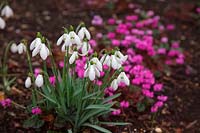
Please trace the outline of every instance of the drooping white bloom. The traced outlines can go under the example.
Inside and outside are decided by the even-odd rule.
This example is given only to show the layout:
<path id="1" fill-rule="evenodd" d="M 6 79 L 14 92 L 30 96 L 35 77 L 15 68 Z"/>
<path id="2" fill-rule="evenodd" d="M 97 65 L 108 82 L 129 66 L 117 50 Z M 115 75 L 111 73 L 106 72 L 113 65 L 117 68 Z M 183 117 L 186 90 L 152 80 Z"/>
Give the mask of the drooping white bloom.
<path id="1" fill-rule="evenodd" d="M 122 65 L 122 63 L 118 57 L 114 55 L 111 55 L 110 59 L 111 65 L 112 68 L 115 69 L 119 69 Z"/>
<path id="2" fill-rule="evenodd" d="M 38 38 L 36 38 L 31 42 L 30 46 L 30 50 L 32 50 L 39 45 L 41 45 L 42 42 L 40 38 L 36 37 Z"/>
<path id="3" fill-rule="evenodd" d="M 6 25 L 5 21 L 3 21 L 5 20 L 0 17 L 0 29 L 4 29 Z"/>
<path id="4" fill-rule="evenodd" d="M 83 42 L 83 44 L 81 48 L 81 51 L 83 55 L 87 55 L 89 51 L 91 48 L 90 44 L 87 42 Z"/>
<path id="5" fill-rule="evenodd" d="M 125 72 L 121 72 L 117 78 L 118 83 L 124 82 L 122 83 L 125 83 L 128 87 L 130 85 L 130 81 L 128 77 L 126 76 Z"/>
<path id="6" fill-rule="evenodd" d="M 13 43 L 10 48 L 10 49 L 12 53 L 16 53 L 18 51 L 18 47 L 17 47 L 16 43 Z"/>
<path id="7" fill-rule="evenodd" d="M 32 83 L 31 84 L 31 79 L 32 78 L 28 77 L 27 78 L 25 81 L 25 86 L 26 88 L 30 88 L 30 87 Z"/>
<path id="8" fill-rule="evenodd" d="M 64 42 L 65 42 L 66 38 L 68 40 L 70 40 L 69 35 L 66 33 L 63 34 L 63 35 L 58 38 L 60 39 L 58 39 L 56 44 L 59 46 L 60 45 Z"/>
<path id="9" fill-rule="evenodd" d="M 76 51 L 74 51 L 71 56 L 69 60 L 69 63 L 72 64 L 73 64 L 78 57 L 78 52 Z"/>
<path id="10" fill-rule="evenodd" d="M 100 71 L 102 71 L 102 64 L 97 57 L 95 57 L 91 59 L 90 62 Z"/>
<path id="11" fill-rule="evenodd" d="M 90 80 L 93 81 L 97 75 L 97 77 L 100 77 L 100 72 L 95 66 L 90 64 L 87 69 L 86 69 L 84 73 L 84 77 L 89 77 Z"/>
<path id="12" fill-rule="evenodd" d="M 44 43 L 39 43 L 36 45 L 35 46 L 32 52 L 32 57 L 36 56 L 39 52 L 41 58 L 44 60 L 46 60 L 46 59 L 48 56 L 50 52 L 49 51 L 49 50 Z"/>
<path id="13" fill-rule="evenodd" d="M 128 55 L 124 56 L 120 51 L 116 51 L 114 55 L 119 58 L 119 59 L 121 62 L 121 64 L 125 62 L 128 58 Z"/>
<path id="14" fill-rule="evenodd" d="M 61 44 L 63 40 L 63 38 L 64 40 L 65 38 L 64 43 L 61 49 L 63 52 L 67 50 L 67 47 L 70 47 L 74 44 L 78 46 L 79 47 L 83 46 L 82 45 L 82 43 L 78 35 L 73 31 L 72 31 L 70 32 L 68 33 L 70 34 L 65 34 L 58 39 L 57 44 Z"/>
<path id="15" fill-rule="evenodd" d="M 1 14 L 1 15 L 6 17 L 7 18 L 8 18 L 14 15 L 13 10 L 7 5 L 2 9 Z"/>
<path id="16" fill-rule="evenodd" d="M 110 55 L 105 54 L 101 57 L 100 62 L 104 65 L 110 66 L 111 65 L 110 56 Z"/>
<path id="17" fill-rule="evenodd" d="M 42 87 L 44 82 L 43 77 L 40 73 L 39 76 L 38 74 L 35 81 L 35 85 L 38 87 Z"/>
<path id="18" fill-rule="evenodd" d="M 86 69 L 84 73 L 84 77 L 89 77 L 90 80 L 93 81 L 97 75 L 97 77 L 100 77 L 100 73 L 102 70 L 102 65 L 100 61 L 99 62 L 98 58 L 95 57 L 91 59 L 88 65 L 86 63 L 85 68 Z"/>
<path id="19" fill-rule="evenodd" d="M 119 80 L 115 79 L 111 82 L 111 88 L 114 88 L 112 89 L 117 90 L 118 86 L 118 81 Z"/>
<path id="20" fill-rule="evenodd" d="M 87 27 L 83 27 L 79 30 L 78 35 L 82 41 L 83 40 L 85 36 L 87 39 L 88 40 L 92 39 L 91 38 L 91 36 L 89 32 L 86 28 Z"/>
<path id="21" fill-rule="evenodd" d="M 65 43 L 66 46 L 71 46 L 72 44 L 81 45 L 82 45 L 81 41 L 78 35 L 73 31 L 69 32 L 69 39 L 71 40 L 67 40 L 66 38 Z"/>
<path id="22" fill-rule="evenodd" d="M 26 48 L 25 44 L 21 43 L 17 46 L 18 52 L 19 54 L 23 54 L 21 53 L 26 52 Z"/>

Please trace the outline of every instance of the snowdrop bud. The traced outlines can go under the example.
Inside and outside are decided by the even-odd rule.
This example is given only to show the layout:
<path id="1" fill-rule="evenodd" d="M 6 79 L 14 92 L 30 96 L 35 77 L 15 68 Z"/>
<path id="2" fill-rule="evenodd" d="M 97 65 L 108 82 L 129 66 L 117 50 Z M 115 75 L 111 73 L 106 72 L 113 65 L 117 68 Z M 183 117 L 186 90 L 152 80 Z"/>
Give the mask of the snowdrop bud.
<path id="1" fill-rule="evenodd" d="M 32 78 L 28 77 L 27 78 L 25 81 L 25 86 L 26 88 L 30 88 L 31 84 L 31 79 Z"/>
<path id="2" fill-rule="evenodd" d="M 0 29 L 4 29 L 6 25 L 5 21 L 0 17 Z"/>
<path id="3" fill-rule="evenodd" d="M 18 50 L 18 53 L 21 54 L 24 52 L 26 52 L 26 48 L 25 44 L 21 43 L 17 46 Z"/>
<path id="4" fill-rule="evenodd" d="M 79 30 L 78 35 L 79 36 L 82 41 L 86 35 L 87 40 L 90 40 L 91 38 L 91 36 L 89 32 L 86 28 L 87 27 L 83 27 Z"/>
<path id="5" fill-rule="evenodd" d="M 118 83 L 122 82 L 126 84 L 128 87 L 130 85 L 130 81 L 128 77 L 126 76 L 125 72 L 121 72 L 118 77 L 118 79 L 117 77 Z"/>
<path id="6" fill-rule="evenodd" d="M 72 64 L 73 64 L 78 57 L 78 52 L 76 51 L 74 51 L 69 60 L 69 63 Z"/>
<path id="7" fill-rule="evenodd" d="M 7 5 L 2 9 L 1 14 L 1 15 L 7 17 L 8 18 L 14 15 L 13 10 Z"/>
<path id="8" fill-rule="evenodd" d="M 18 51 L 18 47 L 17 47 L 16 43 L 14 43 L 12 44 L 10 49 L 12 53 L 16 53 Z"/>
<path id="9" fill-rule="evenodd" d="M 40 73 L 36 78 L 35 83 L 37 87 L 42 87 L 44 82 L 43 79 L 43 77 Z"/>
<path id="10" fill-rule="evenodd" d="M 117 79 L 114 79 L 111 83 L 111 88 L 112 88 L 116 91 L 118 87 L 118 83 Z"/>

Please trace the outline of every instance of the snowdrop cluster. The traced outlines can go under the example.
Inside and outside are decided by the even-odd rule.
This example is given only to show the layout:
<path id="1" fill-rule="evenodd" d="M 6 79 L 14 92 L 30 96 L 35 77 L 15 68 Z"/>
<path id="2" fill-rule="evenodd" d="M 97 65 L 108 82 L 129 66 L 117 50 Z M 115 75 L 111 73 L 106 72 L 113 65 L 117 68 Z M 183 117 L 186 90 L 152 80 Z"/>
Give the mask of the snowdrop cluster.
<path id="1" fill-rule="evenodd" d="M 11 6 L 5 5 L 1 10 L 0 23 L 0 29 L 4 29 L 6 27 L 6 23 L 4 19 L 2 18 L 9 18 L 13 16 L 14 15 L 13 10 L 9 7 Z"/>

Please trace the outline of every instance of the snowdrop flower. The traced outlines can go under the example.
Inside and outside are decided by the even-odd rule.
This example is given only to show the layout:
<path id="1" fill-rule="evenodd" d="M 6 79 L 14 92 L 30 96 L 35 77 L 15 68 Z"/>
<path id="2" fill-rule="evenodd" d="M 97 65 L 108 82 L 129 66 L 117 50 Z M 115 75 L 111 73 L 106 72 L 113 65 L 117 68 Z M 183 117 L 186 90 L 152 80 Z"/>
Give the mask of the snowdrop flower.
<path id="1" fill-rule="evenodd" d="M 81 51 L 83 55 L 86 55 L 89 51 L 91 48 L 90 44 L 87 42 L 83 42 L 82 48 Z"/>
<path id="2" fill-rule="evenodd" d="M 124 56 L 120 51 L 116 51 L 115 53 L 115 57 L 116 55 L 120 60 L 122 63 L 126 61 L 128 59 L 128 55 Z"/>
<path id="3" fill-rule="evenodd" d="M 42 44 L 42 43 L 41 39 L 37 37 L 37 38 L 32 41 L 30 45 L 30 50 L 32 50 L 37 47 L 37 46 Z"/>
<path id="4" fill-rule="evenodd" d="M 71 56 L 69 60 L 69 63 L 72 64 L 73 64 L 78 57 L 78 52 L 76 51 L 74 51 Z"/>
<path id="5" fill-rule="evenodd" d="M 5 21 L 0 17 L 0 29 L 4 29 L 6 25 Z"/>
<path id="6" fill-rule="evenodd" d="M 118 84 L 121 82 L 125 83 L 128 87 L 130 85 L 130 81 L 128 77 L 126 76 L 125 72 L 121 72 L 117 78 Z"/>
<path id="7" fill-rule="evenodd" d="M 27 78 L 25 81 L 25 86 L 26 88 L 30 88 L 31 84 L 31 79 L 32 78 L 28 77 Z"/>
<path id="8" fill-rule="evenodd" d="M 86 69 L 84 73 L 84 77 L 89 77 L 90 80 L 93 81 L 97 75 L 97 77 L 100 77 L 100 73 L 102 70 L 102 65 L 100 61 L 99 62 L 98 58 L 94 57 L 94 58 L 90 60 L 89 65 L 86 64 L 85 66 L 85 70 Z"/>
<path id="9" fill-rule="evenodd" d="M 26 52 L 26 48 L 25 44 L 21 43 L 17 46 L 18 52 L 19 54 L 23 54 L 21 53 Z"/>
<path id="10" fill-rule="evenodd" d="M 58 38 L 60 39 L 58 39 L 56 44 L 58 45 L 58 46 L 62 44 L 63 41 L 64 43 L 66 39 L 67 40 L 69 41 L 70 39 L 69 35 L 66 33 L 63 34 L 63 35 Z"/>
<path id="11" fill-rule="evenodd" d="M 37 87 L 42 87 L 44 82 L 43 77 L 40 73 L 39 75 L 37 75 L 35 82 L 35 83 Z"/>
<path id="12" fill-rule="evenodd" d="M 91 64 L 94 64 L 96 68 L 100 71 L 102 71 L 102 64 L 97 57 L 95 57 L 93 58 L 89 61 L 93 63 Z"/>
<path id="13" fill-rule="evenodd" d="M 39 43 L 36 45 L 35 46 L 32 52 L 32 57 L 36 56 L 39 52 L 41 58 L 44 60 L 46 60 L 46 59 L 48 56 L 50 52 L 49 51 L 49 50 L 44 43 Z"/>
<path id="14" fill-rule="evenodd" d="M 83 40 L 85 36 L 87 39 L 88 40 L 92 39 L 91 38 L 91 36 L 89 32 L 86 28 L 87 27 L 83 27 L 79 30 L 78 35 L 82 41 Z"/>
<path id="15" fill-rule="evenodd" d="M 116 91 L 118 87 L 118 81 L 119 80 L 115 79 L 111 82 L 111 89 L 112 87 L 114 91 Z"/>
<path id="16" fill-rule="evenodd" d="M 118 69 L 122 66 L 121 63 L 120 59 L 116 56 L 115 55 L 111 55 L 110 60 L 112 69 L 113 68 L 114 69 Z"/>
<path id="17" fill-rule="evenodd" d="M 110 56 L 110 55 L 105 54 L 101 57 L 100 62 L 104 65 L 110 66 L 111 65 Z"/>
<path id="18" fill-rule="evenodd" d="M 7 5 L 2 9 L 1 14 L 1 15 L 6 17 L 7 18 L 8 18 L 14 15 L 13 10 Z"/>
<path id="19" fill-rule="evenodd" d="M 64 43 L 61 49 L 63 52 L 66 51 L 66 48 L 72 46 L 74 44 L 75 44 L 80 47 L 82 46 L 82 43 L 78 35 L 73 31 L 69 32 L 68 36 L 66 35 L 62 37 L 64 38 L 65 37 Z M 60 41 L 60 39 L 58 42 L 59 45 Z"/>
<path id="20" fill-rule="evenodd" d="M 12 53 L 16 53 L 18 51 L 18 47 L 17 47 L 16 43 L 14 43 L 12 44 L 10 49 Z"/>

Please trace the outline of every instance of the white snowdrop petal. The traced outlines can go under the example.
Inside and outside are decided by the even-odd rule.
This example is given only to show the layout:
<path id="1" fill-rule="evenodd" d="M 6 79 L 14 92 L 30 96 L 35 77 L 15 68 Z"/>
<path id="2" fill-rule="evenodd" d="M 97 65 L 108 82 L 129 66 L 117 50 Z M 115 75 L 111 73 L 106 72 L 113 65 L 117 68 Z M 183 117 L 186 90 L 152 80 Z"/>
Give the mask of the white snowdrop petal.
<path id="1" fill-rule="evenodd" d="M 60 38 L 59 36 L 59 39 L 58 39 L 56 44 L 59 46 L 62 42 L 63 40 L 63 34 Z"/>
<path id="2" fill-rule="evenodd" d="M 95 78 L 95 73 L 94 66 L 92 64 L 89 69 L 89 78 L 92 82 Z"/>
<path id="3" fill-rule="evenodd" d="M 78 37 L 79 36 L 82 41 L 84 37 L 84 33 L 83 28 L 81 28 L 78 33 Z"/>
<path id="4" fill-rule="evenodd" d="M 4 29 L 6 25 L 5 21 L 0 17 L 0 29 Z"/>
<path id="5" fill-rule="evenodd" d="M 89 41 L 91 38 L 91 36 L 88 30 L 86 29 L 85 31 L 86 37 Z"/>
<path id="6" fill-rule="evenodd" d="M 118 87 L 118 84 L 117 79 L 114 79 L 111 83 L 111 87 L 116 91 Z"/>
<path id="7" fill-rule="evenodd" d="M 48 55 L 48 52 L 45 45 L 43 44 L 40 51 L 40 55 L 43 60 L 47 60 L 46 59 Z"/>
<path id="8" fill-rule="evenodd" d="M 78 58 L 78 53 L 76 52 L 74 52 L 71 56 L 69 60 L 69 63 L 72 64 L 75 62 L 76 58 Z"/>

